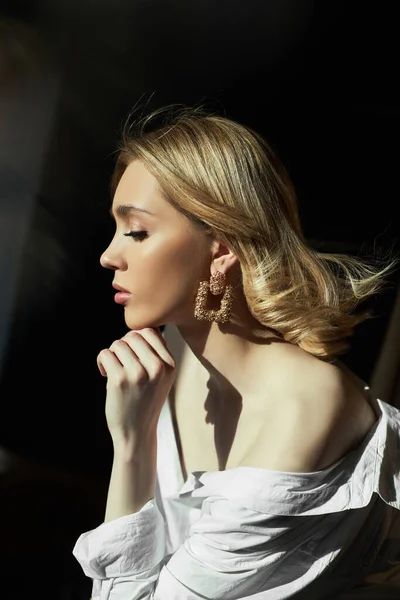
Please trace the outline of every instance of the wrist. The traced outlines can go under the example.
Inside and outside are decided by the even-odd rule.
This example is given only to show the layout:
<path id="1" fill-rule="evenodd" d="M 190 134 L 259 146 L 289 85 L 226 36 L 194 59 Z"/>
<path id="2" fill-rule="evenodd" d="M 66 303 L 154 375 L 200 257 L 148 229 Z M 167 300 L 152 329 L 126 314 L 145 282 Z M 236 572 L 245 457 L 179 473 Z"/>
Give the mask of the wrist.
<path id="1" fill-rule="evenodd" d="M 144 440 L 135 436 L 134 438 L 114 440 L 114 455 L 106 508 L 105 522 L 130 514 L 138 512 L 151 499 L 155 497 L 157 458 L 157 441 L 156 437 L 151 441 L 149 437 Z"/>
<path id="2" fill-rule="evenodd" d="M 112 438 L 114 457 L 127 462 L 137 462 L 142 460 L 144 455 L 149 455 L 157 446 L 157 437 L 156 432 L 151 432 L 147 431 L 145 434 L 137 432 L 126 435 L 119 435 Z"/>

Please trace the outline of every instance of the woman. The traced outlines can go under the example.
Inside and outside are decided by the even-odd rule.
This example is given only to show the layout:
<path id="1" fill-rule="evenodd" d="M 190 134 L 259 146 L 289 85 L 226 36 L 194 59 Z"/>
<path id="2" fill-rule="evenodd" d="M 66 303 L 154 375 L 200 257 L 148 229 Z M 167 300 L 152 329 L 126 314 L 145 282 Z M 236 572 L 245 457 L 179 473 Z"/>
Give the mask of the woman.
<path id="1" fill-rule="evenodd" d="M 400 593 L 400 410 L 368 395 L 368 388 L 338 362 L 337 357 L 346 350 L 355 326 L 369 316 L 355 309 L 380 289 L 395 262 L 367 264 L 354 258 L 317 252 L 308 246 L 302 234 L 294 190 L 287 173 L 264 139 L 250 128 L 201 109 L 169 109 L 156 111 L 125 132 L 114 175 L 112 213 L 117 225 L 113 240 L 100 259 L 103 267 L 114 271 L 115 301 L 123 306 L 128 333 L 97 355 L 100 373 L 107 378 L 106 419 L 115 449 L 104 524 L 80 536 L 73 551 L 87 576 L 93 578 L 93 599 L 232 599 L 337 598 L 351 589 L 355 599 L 378 589 L 379 599 Z"/>

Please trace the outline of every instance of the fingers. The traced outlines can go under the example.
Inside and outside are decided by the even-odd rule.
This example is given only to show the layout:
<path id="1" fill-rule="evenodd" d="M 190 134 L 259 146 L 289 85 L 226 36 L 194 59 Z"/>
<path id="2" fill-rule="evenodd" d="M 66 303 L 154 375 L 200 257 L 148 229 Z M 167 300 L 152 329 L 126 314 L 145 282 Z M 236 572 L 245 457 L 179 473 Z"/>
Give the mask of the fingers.
<path id="1" fill-rule="evenodd" d="M 168 348 L 159 328 L 145 328 L 140 330 L 133 330 L 128 332 L 122 339 L 128 342 L 137 335 L 141 336 L 148 344 L 153 351 L 166 363 L 173 368 L 175 368 L 175 361 Z"/>
<path id="2" fill-rule="evenodd" d="M 111 345 L 109 349 L 105 349 L 100 352 L 98 356 L 98 365 L 103 367 L 106 372 L 106 376 L 112 379 L 115 384 L 120 385 L 132 381 L 139 383 L 148 381 L 148 373 L 145 367 L 131 348 L 124 340 L 116 340 Z"/>
<path id="3" fill-rule="evenodd" d="M 139 335 L 136 339 L 132 339 L 129 344 L 125 339 L 117 340 L 110 346 L 110 350 L 114 353 L 119 360 L 122 366 L 126 371 L 126 380 L 133 381 L 139 383 L 143 383 L 149 380 L 153 373 L 156 360 L 160 361 L 149 348 L 145 341 Z"/>
<path id="4" fill-rule="evenodd" d="M 107 377 L 107 374 L 102 364 L 100 356 L 101 353 L 99 353 L 99 355 L 97 357 L 97 365 L 100 372 L 103 377 Z"/>
<path id="5" fill-rule="evenodd" d="M 136 354 L 138 359 L 146 370 L 151 381 L 154 380 L 167 368 L 171 366 L 165 361 L 163 359 L 154 347 L 137 331 L 132 331 L 121 339 Z M 161 348 L 160 350 L 165 354 L 165 349 Z"/>
<path id="6" fill-rule="evenodd" d="M 112 351 L 108 349 L 104 349 L 97 355 L 97 364 L 100 372 L 104 377 L 108 377 L 112 375 L 116 376 L 120 376 L 123 369 L 122 365 L 118 359 Z"/>
<path id="7" fill-rule="evenodd" d="M 150 328 L 129 331 L 124 337 L 119 340 L 115 340 L 111 345 L 109 349 L 105 349 L 100 352 L 97 358 L 97 363 L 100 373 L 105 377 L 112 376 L 119 379 L 123 377 L 121 370 L 126 368 L 130 375 L 137 379 L 156 378 L 166 364 L 175 369 L 175 363 L 174 359 L 168 350 L 164 339 L 160 331 Z"/>

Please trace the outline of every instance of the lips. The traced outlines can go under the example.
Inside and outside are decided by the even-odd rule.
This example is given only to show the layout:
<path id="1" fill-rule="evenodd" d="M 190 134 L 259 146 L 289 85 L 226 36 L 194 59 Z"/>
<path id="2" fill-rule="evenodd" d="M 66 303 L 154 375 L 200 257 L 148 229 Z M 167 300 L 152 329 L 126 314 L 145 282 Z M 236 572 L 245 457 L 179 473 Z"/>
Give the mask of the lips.
<path id="1" fill-rule="evenodd" d="M 117 290 L 124 293 L 131 293 L 128 290 L 122 287 L 116 283 L 112 283 L 112 287 Z"/>
<path id="2" fill-rule="evenodd" d="M 115 295 L 114 299 L 117 304 L 121 304 L 123 305 L 127 302 L 131 295 L 131 293 L 127 290 L 121 286 L 113 282 L 112 287 L 118 291 Z"/>

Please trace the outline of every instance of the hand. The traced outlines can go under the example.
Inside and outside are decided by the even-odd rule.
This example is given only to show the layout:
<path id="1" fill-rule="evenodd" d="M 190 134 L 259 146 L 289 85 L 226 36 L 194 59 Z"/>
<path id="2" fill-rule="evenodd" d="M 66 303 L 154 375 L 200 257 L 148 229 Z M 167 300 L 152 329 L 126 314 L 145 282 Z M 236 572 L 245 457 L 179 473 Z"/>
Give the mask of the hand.
<path id="1" fill-rule="evenodd" d="M 108 349 L 104 349 L 97 355 L 97 364 L 101 374 L 107 378 L 106 417 L 108 428 L 114 443 L 124 443 L 156 431 L 159 416 L 175 378 L 175 362 L 167 347 L 164 339 L 159 329 L 146 328 L 139 330 L 131 330 L 119 340 L 114 341 Z"/>

